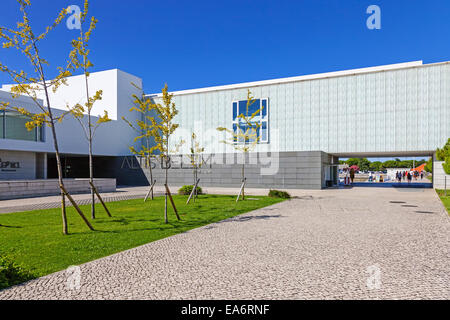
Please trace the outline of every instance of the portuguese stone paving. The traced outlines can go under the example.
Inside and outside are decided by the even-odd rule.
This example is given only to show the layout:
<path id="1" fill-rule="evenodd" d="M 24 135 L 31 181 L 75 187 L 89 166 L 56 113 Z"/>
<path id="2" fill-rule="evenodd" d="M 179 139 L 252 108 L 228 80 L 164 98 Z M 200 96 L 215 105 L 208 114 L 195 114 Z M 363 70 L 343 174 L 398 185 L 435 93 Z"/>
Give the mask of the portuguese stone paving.
<path id="1" fill-rule="evenodd" d="M 64 270 L 0 292 L 0 299 L 450 299 L 449 216 L 432 189 L 363 188 L 314 191 L 300 190 L 292 191 L 294 199 L 167 238 L 81 265 L 79 283 L 73 278 L 76 273 Z M 222 193 L 218 188 L 208 191 Z"/>

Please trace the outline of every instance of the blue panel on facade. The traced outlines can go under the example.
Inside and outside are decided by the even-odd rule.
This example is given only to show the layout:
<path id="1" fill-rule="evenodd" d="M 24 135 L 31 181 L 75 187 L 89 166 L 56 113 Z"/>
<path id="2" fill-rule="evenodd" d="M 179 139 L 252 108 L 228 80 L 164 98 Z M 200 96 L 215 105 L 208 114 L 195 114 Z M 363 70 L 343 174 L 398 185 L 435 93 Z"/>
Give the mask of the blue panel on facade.
<path id="1" fill-rule="evenodd" d="M 252 115 L 255 112 L 260 108 L 260 101 L 261 100 L 257 99 L 255 101 L 248 106 L 248 112 L 247 109 L 247 101 L 245 100 L 239 101 L 239 114 L 242 114 L 248 116 Z"/>

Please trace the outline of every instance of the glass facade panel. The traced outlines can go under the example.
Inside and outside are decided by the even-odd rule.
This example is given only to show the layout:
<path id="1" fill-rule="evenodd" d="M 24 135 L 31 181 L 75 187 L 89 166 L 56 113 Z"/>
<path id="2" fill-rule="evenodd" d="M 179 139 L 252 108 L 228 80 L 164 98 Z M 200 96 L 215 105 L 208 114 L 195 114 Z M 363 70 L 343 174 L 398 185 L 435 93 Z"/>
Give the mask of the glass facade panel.
<path id="1" fill-rule="evenodd" d="M 260 101 L 261 100 L 257 99 L 255 101 L 248 106 L 248 113 L 247 110 L 247 100 L 245 100 L 239 101 L 239 114 L 243 114 L 247 116 L 249 116 L 251 115 L 259 109 L 260 109 Z"/>
<path id="2" fill-rule="evenodd" d="M 266 142 L 268 141 L 267 130 L 267 122 L 263 121 L 265 122 L 262 122 L 261 131 L 261 137 L 260 135 L 261 142 Z"/>
<path id="3" fill-rule="evenodd" d="M 262 101 L 262 115 L 263 119 L 265 119 L 267 115 L 267 101 L 268 100 L 264 99 Z"/>

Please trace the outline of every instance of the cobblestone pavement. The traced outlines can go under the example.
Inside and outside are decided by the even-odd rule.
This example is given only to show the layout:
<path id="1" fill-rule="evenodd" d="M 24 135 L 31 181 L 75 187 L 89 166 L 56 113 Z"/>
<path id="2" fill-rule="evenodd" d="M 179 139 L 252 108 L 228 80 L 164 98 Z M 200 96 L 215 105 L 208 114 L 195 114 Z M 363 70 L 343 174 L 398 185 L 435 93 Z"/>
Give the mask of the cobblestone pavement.
<path id="1" fill-rule="evenodd" d="M 450 299 L 449 217 L 433 190 L 419 189 L 354 188 L 345 190 L 291 191 L 297 198 L 154 242 L 82 265 L 80 287 L 76 288 L 73 276 L 64 270 L 0 292 L 0 299 L 298 299 Z"/>
<path id="2" fill-rule="evenodd" d="M 45 209 L 60 207 L 61 203 L 60 196 L 42 196 L 44 197 L 39 197 L 19 199 L 5 200 L 0 201 L 0 213 L 9 213 Z M 122 188 L 118 188 L 116 192 L 101 193 L 101 196 L 104 202 L 109 202 L 126 200 L 144 198 L 148 191 L 149 187 L 124 187 Z M 78 205 L 83 205 L 90 204 L 91 198 L 90 194 L 72 194 L 72 196 Z M 154 196 L 159 196 L 163 194 L 162 187 L 154 190 Z M 66 205 L 71 206 L 70 202 L 66 199 Z M 96 197 L 96 203 L 100 202 Z"/>

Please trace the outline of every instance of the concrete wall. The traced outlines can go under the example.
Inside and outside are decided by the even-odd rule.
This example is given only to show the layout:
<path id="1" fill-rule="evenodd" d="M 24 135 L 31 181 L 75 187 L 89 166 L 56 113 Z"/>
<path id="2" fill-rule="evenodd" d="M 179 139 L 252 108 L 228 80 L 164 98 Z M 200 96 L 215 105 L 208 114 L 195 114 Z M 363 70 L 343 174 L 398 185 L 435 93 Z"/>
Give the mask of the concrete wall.
<path id="1" fill-rule="evenodd" d="M 49 179 L 47 180 L 39 180 L 25 181 L 21 180 L 11 181 L 0 181 L 0 200 L 34 197 L 60 194 L 58 183 L 57 179 Z M 80 193 L 90 193 L 89 179 L 64 179 L 64 184 L 68 192 L 73 194 Z M 114 192 L 116 189 L 116 179 L 95 179 L 94 184 L 97 188 L 99 192 Z"/>
<path id="2" fill-rule="evenodd" d="M 443 162 L 444 164 L 444 161 L 434 161 L 433 164 L 433 188 L 438 189 L 444 189 L 445 187 L 445 178 L 446 180 L 447 186 L 447 190 L 450 190 L 450 175 L 446 174 L 442 165 Z"/>
<path id="3" fill-rule="evenodd" d="M 325 186 L 324 177 L 324 165 L 329 163 L 328 155 L 320 151 L 310 151 L 306 152 L 287 152 L 266 154 L 250 153 L 245 160 L 246 187 L 263 188 L 304 189 L 320 189 Z M 217 155 L 205 155 L 206 160 L 199 172 L 200 185 L 214 187 L 240 187 L 242 178 L 242 154 L 219 154 Z M 193 184 L 193 170 L 189 163 L 189 157 L 183 156 L 184 161 L 178 159 L 174 156 L 172 165 L 169 171 L 169 185 L 177 186 Z M 153 179 L 157 180 L 158 185 L 163 184 L 165 172 L 161 163 L 157 160 L 153 160 Z M 144 172 L 150 182 L 150 169 L 144 167 Z"/>

